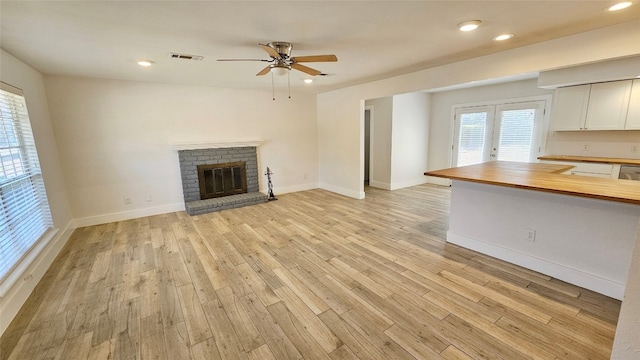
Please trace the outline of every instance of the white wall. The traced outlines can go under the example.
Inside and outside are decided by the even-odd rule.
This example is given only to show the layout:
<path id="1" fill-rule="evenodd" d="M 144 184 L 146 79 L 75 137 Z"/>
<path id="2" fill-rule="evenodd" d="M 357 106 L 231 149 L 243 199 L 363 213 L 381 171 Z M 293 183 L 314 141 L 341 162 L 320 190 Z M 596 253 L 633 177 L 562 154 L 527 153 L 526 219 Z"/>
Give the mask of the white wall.
<path id="1" fill-rule="evenodd" d="M 317 100 L 318 118 L 318 148 L 319 186 L 324 189 L 355 198 L 364 199 L 364 185 L 362 180 L 364 176 L 364 101 L 357 97 L 343 97 L 343 91 L 335 91 L 330 93 L 319 95 Z"/>
<path id="2" fill-rule="evenodd" d="M 59 158 L 51 123 L 43 79 L 41 74 L 16 58 L 0 49 L 0 80 L 23 90 L 34 136 L 36 142 L 46 190 L 54 225 L 58 230 L 56 235 L 35 259 L 20 278 L 0 300 L 0 335 L 4 331 L 68 239 L 72 230 L 69 226 L 72 219 L 72 214 L 69 206 L 65 182 Z"/>
<path id="3" fill-rule="evenodd" d="M 556 278 L 622 300 L 632 258 L 640 215 L 640 206 L 633 204 L 500 186 L 453 180 L 453 184 L 447 241 L 548 275 Z M 535 230 L 535 241 L 525 241 L 527 229 Z"/>
<path id="4" fill-rule="evenodd" d="M 640 354 L 640 337 L 637 332 L 640 327 L 640 222 L 638 222 L 637 235 L 635 245 L 633 252 L 633 260 L 629 269 L 626 290 L 625 288 L 624 300 L 621 307 L 613 348 L 611 359 L 619 360 L 630 359 L 637 359 Z"/>
<path id="5" fill-rule="evenodd" d="M 467 104 L 500 100 L 522 98 L 544 95 L 552 95 L 554 90 L 538 89 L 537 84 L 537 79 L 532 79 L 499 84 L 433 93 L 431 100 L 432 105 L 429 144 L 429 153 L 428 170 L 447 168 L 451 166 L 451 144 L 454 124 L 452 109 L 454 105 Z"/>
<path id="6" fill-rule="evenodd" d="M 372 106 L 371 117 L 371 123 L 373 134 L 370 151 L 373 162 L 370 168 L 370 186 L 380 188 L 387 189 L 391 189 L 391 161 L 392 127 L 393 97 L 387 97 L 385 98 L 373 99 L 365 101 L 365 106 Z"/>
<path id="7" fill-rule="evenodd" d="M 391 190 L 426 183 L 426 178 L 423 174 L 427 169 L 429 126 L 429 94 L 422 92 L 411 93 L 393 96 L 392 137 L 391 172 Z"/>
<path id="8" fill-rule="evenodd" d="M 318 141 L 320 180 L 320 187 L 354 197 L 363 196 L 361 178 L 363 159 L 363 118 L 363 99 L 370 99 L 423 90 L 435 89 L 447 86 L 534 72 L 615 58 L 640 54 L 640 43 L 637 36 L 637 30 L 640 25 L 640 21 L 633 21 L 622 24 L 527 46 L 391 78 L 350 87 L 318 95 Z M 437 164 L 429 164 L 435 168 Z"/>
<path id="9" fill-rule="evenodd" d="M 632 152 L 633 146 L 640 146 L 640 130 L 628 130 L 624 131 L 602 131 L 562 132 L 550 132 L 547 141 L 547 154 L 556 154 L 582 156 L 613 157 L 640 159 L 640 152 Z M 588 151 L 583 151 L 583 147 L 586 143 L 590 146 Z M 553 113 L 550 120 L 553 121 Z"/>
<path id="10" fill-rule="evenodd" d="M 55 76 L 45 78 L 52 119 L 68 187 L 69 198 L 76 224 L 82 226 L 184 209 L 177 153 L 171 146 L 178 143 L 199 143 L 255 139 L 265 140 L 258 150 L 258 160 L 261 171 L 269 166 L 275 174 L 273 178 L 275 194 L 317 187 L 318 177 L 316 111 L 316 101 L 313 95 L 293 94 L 291 99 L 277 95 L 273 102 L 270 92 L 110 80 Z M 124 204 L 124 196 L 132 197 L 132 205 Z M 261 179 L 261 189 L 265 188 L 265 179 Z M 145 201 L 150 194 L 152 201 Z"/>

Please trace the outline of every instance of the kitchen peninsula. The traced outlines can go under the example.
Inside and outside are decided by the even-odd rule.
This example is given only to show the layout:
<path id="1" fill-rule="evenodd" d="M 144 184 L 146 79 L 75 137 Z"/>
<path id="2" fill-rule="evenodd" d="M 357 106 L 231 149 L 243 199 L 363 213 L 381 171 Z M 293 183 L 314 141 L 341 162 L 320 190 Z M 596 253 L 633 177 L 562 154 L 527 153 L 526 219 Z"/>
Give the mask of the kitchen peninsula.
<path id="1" fill-rule="evenodd" d="M 452 179 L 451 209 L 447 241 L 554 277 L 618 299 L 622 299 L 640 220 L 640 181 L 594 178 L 561 174 L 572 167 L 567 165 L 494 161 L 481 164 L 426 172 L 425 175 Z"/>

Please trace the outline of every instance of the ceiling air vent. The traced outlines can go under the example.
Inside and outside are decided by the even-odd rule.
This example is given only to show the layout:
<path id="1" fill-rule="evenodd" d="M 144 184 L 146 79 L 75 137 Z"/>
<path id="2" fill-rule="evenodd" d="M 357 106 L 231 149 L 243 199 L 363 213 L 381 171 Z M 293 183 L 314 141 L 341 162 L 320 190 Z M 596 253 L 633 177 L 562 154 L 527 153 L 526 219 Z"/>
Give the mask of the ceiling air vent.
<path id="1" fill-rule="evenodd" d="M 169 58 L 170 57 L 174 59 L 195 60 L 199 60 L 197 61 L 203 60 L 204 56 L 186 54 L 174 53 L 173 52 L 169 54 Z"/>

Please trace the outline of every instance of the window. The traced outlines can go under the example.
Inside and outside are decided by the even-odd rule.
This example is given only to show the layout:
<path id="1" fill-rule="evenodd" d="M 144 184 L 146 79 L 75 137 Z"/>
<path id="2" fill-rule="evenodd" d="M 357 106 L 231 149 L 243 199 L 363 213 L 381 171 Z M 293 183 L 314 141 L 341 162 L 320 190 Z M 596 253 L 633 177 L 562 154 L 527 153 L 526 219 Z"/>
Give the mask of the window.
<path id="1" fill-rule="evenodd" d="M 0 283 L 6 290 L 6 283 L 12 273 L 29 255 L 52 226 L 51 217 L 34 140 L 31 130 L 25 99 L 22 95 L 22 91 L 0 81 L 0 270 Z"/>
<path id="2" fill-rule="evenodd" d="M 488 135 L 492 133 L 491 129 L 493 117 L 493 109 L 489 107 L 473 107 L 461 109 L 456 113 L 457 125 L 457 155 L 456 166 L 463 166 L 481 163 L 487 161 L 486 147 L 490 145 L 491 138 Z"/>
<path id="3" fill-rule="evenodd" d="M 455 109 L 455 135 L 453 147 L 453 166 L 463 166 L 476 164 L 493 160 L 527 162 L 535 161 L 543 142 L 543 116 L 545 112 L 546 100 L 505 103 L 493 105 L 461 107 Z"/>

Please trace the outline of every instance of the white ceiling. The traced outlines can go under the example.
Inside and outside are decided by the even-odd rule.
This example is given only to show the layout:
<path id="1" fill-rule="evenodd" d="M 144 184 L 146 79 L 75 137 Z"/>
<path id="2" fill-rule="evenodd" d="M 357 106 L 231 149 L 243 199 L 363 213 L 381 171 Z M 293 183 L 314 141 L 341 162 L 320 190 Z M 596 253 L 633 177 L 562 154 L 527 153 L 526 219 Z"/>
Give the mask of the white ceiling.
<path id="1" fill-rule="evenodd" d="M 615 24 L 640 19 L 640 4 L 615 13 L 603 10 L 616 1 L 302 1 L 10 1 L 0 0 L 1 47 L 43 73 L 48 74 L 254 89 L 271 89 L 271 75 L 260 77 L 254 75 L 266 65 L 259 62 L 216 62 L 217 58 L 268 58 L 256 44 L 272 41 L 293 42 L 292 56 L 336 53 L 338 63 L 306 63 L 330 75 L 316 78 L 311 86 L 301 83 L 308 75 L 292 70 L 290 79 L 293 91 L 319 92 L 405 73 Z M 474 32 L 464 33 L 457 30 L 457 23 L 473 19 L 482 20 L 482 26 Z M 203 61 L 176 60 L 168 57 L 170 51 L 205 56 Z M 491 41 L 492 36 L 505 32 L 516 34 L 513 39 L 499 43 Z M 151 59 L 156 65 L 143 69 L 135 63 L 140 59 Z M 276 86 L 286 86 L 286 77 L 275 77 Z"/>

